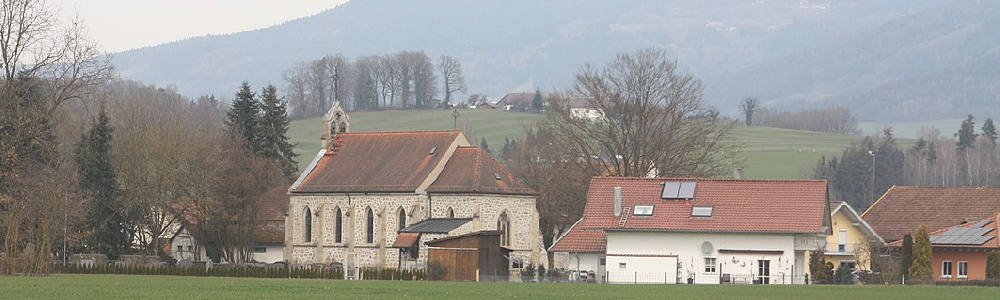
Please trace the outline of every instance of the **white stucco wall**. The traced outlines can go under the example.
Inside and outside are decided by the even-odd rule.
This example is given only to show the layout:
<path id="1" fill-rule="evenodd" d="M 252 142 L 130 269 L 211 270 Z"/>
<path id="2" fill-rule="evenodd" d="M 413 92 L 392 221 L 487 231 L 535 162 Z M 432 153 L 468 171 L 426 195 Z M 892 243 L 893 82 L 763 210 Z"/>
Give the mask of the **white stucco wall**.
<path id="1" fill-rule="evenodd" d="M 760 260 L 768 260 L 770 265 L 769 284 L 792 284 L 794 276 L 802 276 L 804 272 L 803 260 L 804 250 L 795 251 L 797 236 L 792 234 L 709 233 L 690 233 L 609 231 L 607 239 L 608 271 L 618 270 L 621 262 L 626 262 L 626 272 L 647 272 L 657 274 L 676 272 L 680 282 L 686 282 L 688 278 L 693 278 L 695 283 L 719 284 L 720 274 L 729 273 L 736 283 L 751 283 L 758 276 Z M 716 258 L 715 272 L 706 271 L 704 258 Z M 712 245 L 707 253 L 703 251 L 703 245 L 706 241 Z M 671 268 L 669 256 L 676 257 L 676 266 Z M 809 237 L 798 235 L 800 239 Z"/>

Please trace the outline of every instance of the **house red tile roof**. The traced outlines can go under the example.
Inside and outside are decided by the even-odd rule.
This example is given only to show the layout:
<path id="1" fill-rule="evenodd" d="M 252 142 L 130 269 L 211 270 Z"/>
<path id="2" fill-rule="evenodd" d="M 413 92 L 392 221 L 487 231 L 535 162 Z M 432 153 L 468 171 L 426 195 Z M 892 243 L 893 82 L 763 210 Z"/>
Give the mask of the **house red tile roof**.
<path id="1" fill-rule="evenodd" d="M 937 230 L 929 233 L 932 243 L 932 247 L 937 248 L 962 249 L 1000 249 L 1000 216 L 994 216 L 979 220 L 975 220 L 962 224 Z M 948 235 L 952 229 L 971 228 L 974 227 L 982 227 L 984 231 L 980 236 L 986 237 L 982 243 L 948 242 L 951 241 L 958 241 L 963 239 L 942 239 L 942 237 Z M 902 247 L 902 239 L 887 244 L 891 247 Z M 944 242 L 935 242 L 935 240 L 944 240 Z"/>
<path id="2" fill-rule="evenodd" d="M 375 132 L 341 133 L 335 136 L 325 154 L 320 158 L 315 167 L 292 192 L 414 192 L 444 157 L 448 149 L 458 138 L 461 133 L 456 130 L 443 131 Z"/>
<path id="3" fill-rule="evenodd" d="M 556 240 L 554 244 L 550 247 L 548 251 L 553 252 L 606 252 L 606 233 L 602 230 L 584 230 L 578 226 L 581 221 L 577 221 L 563 236 Z"/>
<path id="4" fill-rule="evenodd" d="M 614 230 L 618 229 L 639 230 L 751 232 L 808 233 L 823 233 L 828 231 L 830 217 L 827 195 L 827 182 L 823 180 L 760 180 L 724 179 L 596 177 L 592 179 L 584 212 L 584 217 L 579 226 L 584 229 L 597 229 Z M 661 199 L 663 182 L 693 182 L 698 183 L 690 200 L 679 199 Z M 622 205 L 624 218 L 614 215 L 614 187 L 622 187 Z M 712 206 L 712 217 L 692 217 L 692 206 Z M 637 205 L 653 205 L 652 216 L 634 216 L 631 210 Z"/>
<path id="5" fill-rule="evenodd" d="M 1000 210 L 1000 187 L 932 187 L 894 186 L 862 214 L 862 218 L 871 225 L 880 236 L 887 241 L 900 240 L 905 233 L 912 233 L 921 225 L 927 226 L 928 230 L 933 231 L 961 224 L 971 220 L 977 220 L 996 215 Z"/>
<path id="6" fill-rule="evenodd" d="M 264 194 L 258 204 L 258 208 L 257 221 L 283 221 L 289 201 L 289 197 L 287 194 L 287 186 L 283 186 L 279 185 L 271 189 Z"/>
<path id="7" fill-rule="evenodd" d="M 448 161 L 439 177 L 426 191 L 434 193 L 460 193 L 467 192 L 505 194 L 536 194 L 533 190 L 520 182 L 494 159 L 491 154 L 477 147 L 458 147 L 452 156 Z M 499 175 L 499 181 L 495 175 Z"/>

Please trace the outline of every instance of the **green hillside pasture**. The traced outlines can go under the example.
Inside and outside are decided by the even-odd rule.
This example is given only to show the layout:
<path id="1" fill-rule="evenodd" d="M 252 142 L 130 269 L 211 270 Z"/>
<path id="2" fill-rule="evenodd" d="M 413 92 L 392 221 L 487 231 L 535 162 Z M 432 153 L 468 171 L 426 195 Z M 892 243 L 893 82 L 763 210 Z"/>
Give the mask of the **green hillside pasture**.
<path id="1" fill-rule="evenodd" d="M 834 300 L 847 299 L 961 299 L 965 300 L 996 299 L 997 288 L 973 287 L 877 285 L 805 285 L 789 286 L 767 285 L 624 285 L 545 283 L 496 283 L 314 280 L 296 279 L 270 279 L 203 277 L 58 274 L 46 277 L 0 277 L 0 291 L 5 299 L 267 299 L 531 299 L 767 299 L 775 300 L 788 299 Z"/>
<path id="2" fill-rule="evenodd" d="M 743 168 L 745 178 L 765 179 L 786 178 L 809 178 L 816 163 L 822 157 L 839 156 L 850 143 L 862 139 L 859 135 L 836 134 L 753 126 L 736 126 L 733 132 L 734 138 L 747 146 L 740 152 L 745 160 Z M 501 148 L 505 137 L 515 140 L 524 138 L 524 128 L 544 118 L 541 114 L 488 109 L 459 109 L 458 125 L 469 124 L 474 136 L 473 144 L 477 145 L 484 136 L 494 153 Z M 351 112 L 351 131 L 357 132 L 380 131 L 430 130 L 441 130 L 452 129 L 454 125 L 453 110 L 395 110 Z M 319 140 L 322 130 L 321 118 L 292 121 L 289 137 L 292 142 L 297 144 L 296 153 L 300 153 L 298 162 L 301 170 L 313 159 L 320 148 Z M 908 147 L 913 144 L 913 140 L 900 140 L 900 147 Z"/>
<path id="3" fill-rule="evenodd" d="M 492 152 L 496 155 L 503 145 L 505 136 L 515 140 L 524 138 L 524 128 L 532 125 L 543 118 L 543 114 L 510 111 L 495 109 L 459 109 L 458 126 L 469 126 L 473 135 L 471 143 L 478 146 L 484 136 Z M 397 110 L 349 112 L 352 132 L 427 130 L 449 130 L 454 128 L 455 119 L 452 115 L 454 110 L 435 109 L 437 110 Z M 320 139 L 322 132 L 322 118 L 311 118 L 291 122 L 289 133 L 289 140 L 297 145 L 295 152 L 300 154 L 297 160 L 301 171 L 313 159 L 320 148 Z"/>

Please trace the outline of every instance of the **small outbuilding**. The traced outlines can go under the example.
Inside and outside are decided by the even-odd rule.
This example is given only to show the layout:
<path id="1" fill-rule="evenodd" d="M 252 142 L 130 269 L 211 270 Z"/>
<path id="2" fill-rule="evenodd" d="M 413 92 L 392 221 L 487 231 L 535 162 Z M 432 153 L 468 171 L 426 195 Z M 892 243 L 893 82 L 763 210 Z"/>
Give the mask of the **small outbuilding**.
<path id="1" fill-rule="evenodd" d="M 428 272 L 434 273 L 436 268 L 441 271 L 440 278 L 435 279 L 451 281 L 506 281 L 509 274 L 508 268 L 509 264 L 510 250 L 501 246 L 501 231 L 482 231 L 456 236 L 442 238 L 426 242 L 428 253 Z"/>

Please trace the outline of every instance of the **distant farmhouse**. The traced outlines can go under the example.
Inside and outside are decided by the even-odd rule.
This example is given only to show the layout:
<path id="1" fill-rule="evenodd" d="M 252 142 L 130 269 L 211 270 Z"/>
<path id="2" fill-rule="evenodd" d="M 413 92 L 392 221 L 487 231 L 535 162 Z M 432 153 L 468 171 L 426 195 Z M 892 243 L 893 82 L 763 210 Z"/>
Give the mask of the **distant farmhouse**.
<path id="1" fill-rule="evenodd" d="M 665 178 L 622 178 L 602 177 L 593 179 L 589 189 L 583 217 L 549 249 L 569 258 L 566 268 L 592 271 L 597 281 L 612 283 L 656 283 L 663 284 L 688 283 L 709 284 L 732 283 L 779 284 L 804 284 L 807 267 L 807 253 L 823 246 L 831 231 L 831 217 L 825 180 L 764 180 Z"/>
<path id="2" fill-rule="evenodd" d="M 920 226 L 925 226 L 930 233 L 930 240 L 932 247 L 932 277 L 938 281 L 985 279 L 987 262 L 986 257 L 988 252 L 1000 250 L 1000 187 L 932 187 L 894 186 L 861 215 L 881 237 L 890 242 L 889 246 L 902 247 L 901 240 L 904 234 L 916 232 Z"/>
<path id="3" fill-rule="evenodd" d="M 285 259 L 293 264 L 340 263 L 348 269 L 348 276 L 357 267 L 424 268 L 431 261 L 439 261 L 458 274 L 458 269 L 478 268 L 474 265 L 456 265 L 455 261 L 434 258 L 435 239 L 467 237 L 492 245 L 489 240 L 496 239 L 496 249 L 487 250 L 466 249 L 503 264 L 503 268 L 489 267 L 487 275 L 502 275 L 528 264 L 537 264 L 539 260 L 538 214 L 535 209 L 536 193 L 518 181 L 488 153 L 472 145 L 460 131 L 349 132 L 346 115 L 341 112 L 327 116 L 324 135 L 325 147 L 288 190 L 289 200 L 285 229 Z"/>

